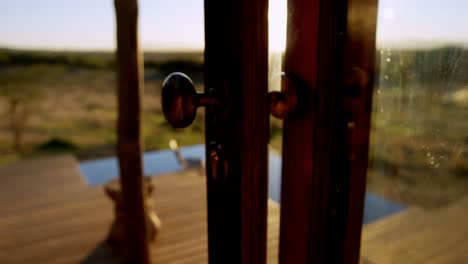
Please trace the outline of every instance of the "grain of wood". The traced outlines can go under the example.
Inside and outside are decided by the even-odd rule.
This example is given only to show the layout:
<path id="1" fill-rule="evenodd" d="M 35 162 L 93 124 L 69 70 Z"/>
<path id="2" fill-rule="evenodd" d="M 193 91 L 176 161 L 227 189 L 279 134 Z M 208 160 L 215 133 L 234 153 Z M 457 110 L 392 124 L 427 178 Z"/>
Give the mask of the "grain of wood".
<path id="1" fill-rule="evenodd" d="M 67 162 L 67 166 L 57 165 L 64 168 L 68 166 L 69 171 L 61 169 L 60 172 L 77 178 L 70 181 L 68 185 L 61 183 L 55 185 L 52 179 L 60 176 L 51 177 L 45 172 L 55 164 L 52 160 L 48 160 L 43 167 L 39 161 L 28 167 L 30 172 L 34 171 L 45 178 L 22 188 L 25 190 L 33 187 L 42 190 L 55 190 L 48 195 L 41 198 L 40 206 L 31 207 L 28 212 L 11 210 L 0 212 L 0 234 L 3 238 L 0 242 L 0 263 L 116 263 L 122 260 L 114 255 L 104 242 L 113 217 L 113 205 L 101 188 L 82 185 L 80 182 L 82 175 L 72 172 L 78 165 L 77 161 Z M 188 171 L 159 177 L 152 179 L 156 187 L 153 197 L 154 206 L 163 223 L 163 228 L 155 242 L 151 244 L 151 255 L 154 263 L 208 263 L 206 192 L 206 180 L 195 171 Z M 277 263 L 279 228 L 279 207 L 274 201 L 269 201 L 268 236 L 268 263 Z M 27 192 L 6 197 L 10 200 L 19 199 L 29 203 L 34 200 L 34 195 Z M 10 173 L 2 180 L 6 182 L 15 182 L 14 170 L 9 169 Z M 72 199 L 66 194 L 75 188 Z M 23 170 L 18 172 L 24 175 L 29 173 Z M 60 163 L 63 159 L 57 158 L 55 162 Z M 14 209 L 15 205 L 9 205 L 10 209 Z"/>

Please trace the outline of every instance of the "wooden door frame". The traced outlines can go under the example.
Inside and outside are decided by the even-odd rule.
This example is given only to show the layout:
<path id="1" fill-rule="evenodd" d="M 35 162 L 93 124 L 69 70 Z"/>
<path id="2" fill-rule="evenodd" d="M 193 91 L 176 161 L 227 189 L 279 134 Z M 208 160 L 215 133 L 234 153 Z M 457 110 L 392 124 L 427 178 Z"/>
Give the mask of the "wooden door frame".
<path id="1" fill-rule="evenodd" d="M 359 263 L 359 256 L 367 166 L 369 134 L 374 68 L 375 38 L 377 7 L 377 0 L 349 0 L 345 1 L 313 0 L 288 0 L 288 18 L 287 47 L 285 57 L 285 75 L 299 80 L 304 84 L 297 88 L 303 104 L 296 113 L 286 118 L 284 123 L 280 243 L 280 263 Z"/>
<path id="2" fill-rule="evenodd" d="M 207 186 L 209 263 L 248 263 L 261 264 L 266 262 L 267 202 L 268 197 L 267 170 L 268 111 L 267 97 L 268 89 L 268 33 L 267 29 L 268 0 L 205 0 L 205 92 L 212 92 L 219 100 L 218 105 L 206 106 Z M 213 170 L 215 159 L 217 164 Z"/>

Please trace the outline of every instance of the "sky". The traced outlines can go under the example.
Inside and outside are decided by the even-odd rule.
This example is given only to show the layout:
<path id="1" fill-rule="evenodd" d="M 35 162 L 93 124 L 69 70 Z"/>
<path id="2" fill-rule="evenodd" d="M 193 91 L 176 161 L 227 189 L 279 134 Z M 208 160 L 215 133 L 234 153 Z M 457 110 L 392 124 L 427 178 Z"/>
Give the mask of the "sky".
<path id="1" fill-rule="evenodd" d="M 407 46 L 411 47 L 453 44 L 458 44 L 468 46 L 468 0 L 384 0 L 379 2 L 378 22 L 377 31 L 377 42 L 378 46 Z"/>
<path id="2" fill-rule="evenodd" d="M 0 47 L 36 49 L 71 50 L 115 50 L 115 19 L 113 5 L 113 0 L 0 0 Z M 453 44 L 460 44 L 468 46 L 468 1 L 464 0 L 380 0 L 379 7 L 377 38 L 377 46 L 403 46 L 407 47 L 434 46 Z M 203 0 L 140 0 L 140 42 L 144 50 L 162 51 L 173 50 L 202 50 L 204 46 Z M 272 11 L 270 15 L 272 33 L 276 34 L 270 37 L 271 46 L 277 49 L 284 48 L 284 36 L 285 0 L 270 0 Z"/>

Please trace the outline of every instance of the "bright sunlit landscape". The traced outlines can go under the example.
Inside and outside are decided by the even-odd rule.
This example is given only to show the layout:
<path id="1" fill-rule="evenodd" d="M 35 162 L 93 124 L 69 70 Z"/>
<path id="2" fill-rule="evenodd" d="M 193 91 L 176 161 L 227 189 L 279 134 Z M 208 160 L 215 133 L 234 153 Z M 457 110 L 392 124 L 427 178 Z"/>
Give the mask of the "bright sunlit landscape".
<path id="1" fill-rule="evenodd" d="M 467 223 L 468 180 L 468 0 L 379 0 L 375 48 L 367 49 L 368 29 L 350 33 L 341 31 L 341 8 L 336 20 L 327 18 L 330 7 L 352 5 L 360 23 L 375 23 L 371 1 L 313 2 L 319 5 L 319 33 L 332 28 L 336 35 L 328 34 L 325 43 L 337 43 L 350 36 L 355 50 L 345 50 L 363 60 L 351 68 L 362 74 L 355 96 L 347 97 L 342 75 L 307 73 L 311 62 L 340 69 L 344 60 L 341 52 L 328 63 L 330 50 L 309 50 L 318 54 L 328 54 L 305 63 L 299 78 L 312 76 L 304 97 L 318 105 L 305 105 L 314 115 L 302 115 L 292 121 L 295 133 L 302 133 L 288 149 L 294 158 L 307 157 L 282 169 L 283 121 L 270 116 L 270 132 L 255 128 L 265 125 L 248 115 L 245 109 L 262 109 L 247 99 L 258 98 L 258 90 L 247 90 L 258 74 L 245 73 L 243 61 L 250 67 L 263 64 L 264 55 L 253 54 L 248 44 L 259 39 L 243 32 L 246 22 L 237 28 L 239 14 L 223 17 L 213 15 L 219 8 L 206 9 L 215 18 L 228 25 L 221 43 L 242 45 L 240 55 L 227 75 L 222 91 L 236 100 L 227 100 L 227 118 L 211 111 L 226 102 L 218 97 L 218 92 L 195 96 L 188 80 L 168 87 L 188 98 L 165 96 L 165 107 L 171 99 L 186 106 L 208 106 L 210 134 L 205 137 L 205 111 L 198 110 L 194 123 L 183 129 L 174 129 L 163 116 L 161 97 L 163 81 L 172 72 L 182 72 L 189 76 L 198 92 L 204 91 L 204 2 L 212 4 L 217 1 L 187 0 L 139 0 L 138 28 L 130 12 L 119 15 L 119 64 L 116 60 L 116 18 L 114 4 L 126 7 L 137 2 L 113 0 L 2 0 L 0 4 L 0 182 L 0 235 L 0 263 L 76 263 L 101 263 L 114 257 L 108 246 L 115 242 L 130 241 L 126 235 L 143 243 L 132 251 L 142 250 L 159 235 L 158 242 L 150 245 L 158 263 L 205 263 L 208 257 L 207 204 L 211 206 L 210 221 L 242 220 L 242 236 L 249 238 L 263 212 L 263 203 L 268 198 L 267 229 L 267 236 L 260 230 L 247 247 L 256 248 L 267 237 L 268 258 L 277 260 L 280 241 L 280 217 L 283 226 L 284 208 L 299 211 L 291 215 L 307 228 L 307 247 L 303 248 L 308 261 L 315 253 L 315 234 L 328 255 L 336 254 L 327 248 L 338 240 L 341 252 L 361 251 L 361 264 L 394 263 L 467 263 L 453 260 L 468 259 Z M 287 20 L 297 14 L 287 10 L 287 0 L 269 0 L 268 25 L 268 91 L 281 91 L 285 52 L 296 49 L 287 40 L 299 43 L 301 53 L 306 50 L 299 39 L 310 21 L 300 16 L 287 26 Z M 324 146 L 309 148 L 309 154 L 297 153 L 297 143 L 309 136 L 306 146 L 323 138 L 324 130 L 344 138 L 327 137 L 325 159 L 317 158 Z M 313 192 L 309 197 L 295 190 L 302 185 L 286 183 L 282 186 L 295 186 L 281 194 L 282 173 L 290 179 L 297 177 Z M 371 56 L 375 50 L 375 69 L 372 108 L 366 97 L 367 74 L 373 70 Z M 360 148 L 367 139 L 366 117 L 371 115 L 369 155 L 366 180 L 362 177 L 365 171 L 365 148 Z M 252 148 L 251 132 L 264 141 L 268 135 L 268 164 L 264 164 L 262 143 Z M 329 116 L 340 116 L 339 122 L 329 118 L 332 129 L 310 119 L 321 119 Z M 238 231 L 237 227 L 212 225 L 210 232 Z M 174 119 L 185 117 L 186 109 L 174 103 Z M 143 76 L 139 76 L 137 52 L 139 44 L 143 59 Z M 346 142 L 344 130 L 350 135 L 342 151 L 358 151 L 345 156 L 335 142 Z M 224 46 L 207 58 L 222 58 L 226 53 Z M 117 92 L 120 98 L 119 145 L 117 127 Z M 234 45 L 226 45 L 229 59 L 238 54 Z M 140 98 L 137 91 L 139 77 L 143 77 L 144 88 Z M 285 104 L 303 99 L 283 94 Z M 265 4 L 242 1 L 241 8 Z M 268 168 L 268 197 L 264 191 L 266 183 L 264 168 Z M 313 233 L 312 223 L 317 223 L 325 229 Z M 332 82 L 331 92 L 317 89 L 314 82 L 327 89 Z M 138 122 L 141 126 L 142 150 L 139 145 Z M 225 135 L 240 137 L 227 144 Z M 263 23 L 259 23 L 253 32 L 262 32 Z M 250 10 L 267 13 L 265 6 Z M 246 255 L 262 254 L 248 248 Z M 225 127 L 242 123 L 231 132 Z M 344 112 L 350 106 L 360 114 Z M 236 133 L 246 126 L 254 131 Z M 139 42 L 135 41 L 135 27 L 139 30 Z M 316 160 L 326 160 L 325 165 L 316 166 Z M 299 196 L 307 206 L 296 205 Z M 336 166 L 328 157 L 339 157 Z M 362 224 L 362 234 L 353 230 Z M 291 167 L 297 167 L 299 173 L 291 173 Z M 142 113 L 135 112 L 140 101 Z M 251 111 L 262 118 L 264 112 Z M 211 75 L 212 65 L 205 67 Z M 307 217 L 301 215 L 303 207 Z"/>
<path id="2" fill-rule="evenodd" d="M 377 47 L 379 69 L 375 88 L 369 188 L 400 202 L 432 207 L 446 203 L 462 195 L 468 179 L 467 151 L 468 67 L 468 19 L 463 12 L 468 9 L 468 4 L 456 0 L 444 1 L 426 1 L 382 0 L 379 4 Z M 115 61 L 113 53 L 115 46 L 115 19 L 112 1 L 7 0 L 2 2 L 0 14 L 0 111 L 3 117 L 0 121 L 0 165 L 57 153 L 74 153 L 81 161 L 115 155 L 116 134 Z M 163 118 L 160 104 L 161 82 L 171 71 L 182 71 L 192 77 L 198 89 L 203 90 L 203 50 L 204 46 L 203 1 L 176 0 L 172 1 L 140 0 L 140 36 L 145 62 L 145 90 L 143 98 L 143 131 L 145 150 L 167 149 L 169 139 L 176 138 L 181 146 L 203 143 L 204 137 L 203 115 L 201 111 L 194 125 L 182 131 L 171 128 Z M 279 90 L 283 53 L 286 43 L 286 1 L 271 0 L 269 14 L 270 90 Z M 272 119 L 270 144 L 281 151 L 281 121 Z M 452 191 L 446 192 L 447 186 L 453 186 Z"/>
<path id="3" fill-rule="evenodd" d="M 25 0 L 3 2 L 0 47 L 0 77 L 2 101 L 0 109 L 7 118 L 0 125 L 0 164 L 61 152 L 72 152 L 83 160 L 114 155 L 116 138 L 115 129 L 116 112 L 114 60 L 112 51 L 115 45 L 113 7 L 111 2 L 80 1 L 73 5 L 60 1 L 37 2 Z M 144 52 L 145 68 L 144 123 L 144 137 L 146 150 L 166 149 L 168 140 L 175 136 L 182 146 L 203 142 L 202 115 L 194 125 L 182 132 L 171 128 L 165 122 L 162 116 L 160 101 L 161 81 L 172 71 L 184 71 L 198 84 L 198 89 L 202 91 L 203 39 L 203 2 L 181 0 L 168 2 L 143 0 L 140 7 L 141 41 Z M 286 44 L 286 2 L 279 0 L 270 2 L 269 23 L 270 27 L 269 44 L 272 61 L 273 86 L 278 86 L 282 54 Z M 172 21 L 169 28 L 166 21 Z M 281 144 L 278 137 L 275 144 Z M 91 13 L 88 6 L 93 6 Z M 182 4 L 185 8 L 179 9 Z"/>

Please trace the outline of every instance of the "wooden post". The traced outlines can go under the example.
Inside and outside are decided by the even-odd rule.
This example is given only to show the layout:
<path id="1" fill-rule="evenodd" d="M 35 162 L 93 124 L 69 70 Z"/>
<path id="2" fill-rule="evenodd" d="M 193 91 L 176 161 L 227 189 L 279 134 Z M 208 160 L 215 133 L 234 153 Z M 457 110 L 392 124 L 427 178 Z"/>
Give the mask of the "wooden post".
<path id="1" fill-rule="evenodd" d="M 138 7 L 137 0 L 115 0 L 115 5 L 117 24 L 117 65 L 118 87 L 118 152 L 120 172 L 120 181 L 122 186 L 123 206 L 126 214 L 125 223 L 127 239 L 126 257 L 129 263 L 150 263 L 149 247 L 146 229 L 144 200 L 145 196 L 141 157 L 142 145 L 140 134 L 140 95 L 143 88 L 142 69 L 138 44 Z"/>

